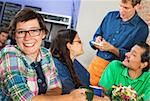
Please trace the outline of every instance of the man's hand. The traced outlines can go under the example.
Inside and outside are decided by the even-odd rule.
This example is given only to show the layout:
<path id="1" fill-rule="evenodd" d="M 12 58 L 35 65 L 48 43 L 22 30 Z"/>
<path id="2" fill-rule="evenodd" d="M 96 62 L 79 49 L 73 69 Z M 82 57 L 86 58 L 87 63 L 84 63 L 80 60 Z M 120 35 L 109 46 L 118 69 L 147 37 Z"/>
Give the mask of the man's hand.
<path id="1" fill-rule="evenodd" d="M 99 35 L 96 39 L 96 42 L 102 44 L 100 45 L 94 45 L 95 47 L 101 51 L 107 51 L 112 53 L 119 57 L 120 56 L 119 51 L 119 49 L 115 47 L 108 42 L 103 38 L 100 36 Z"/>
<path id="2" fill-rule="evenodd" d="M 98 44 L 99 43 L 102 45 L 95 45 L 95 47 L 99 49 L 101 51 L 108 51 L 112 50 L 113 46 L 114 45 L 112 45 L 104 39 L 102 38 L 101 40 L 99 36 L 96 40 Z"/>
<path id="3" fill-rule="evenodd" d="M 95 42 L 99 43 L 104 39 L 100 36 L 96 37 L 96 38 Z"/>

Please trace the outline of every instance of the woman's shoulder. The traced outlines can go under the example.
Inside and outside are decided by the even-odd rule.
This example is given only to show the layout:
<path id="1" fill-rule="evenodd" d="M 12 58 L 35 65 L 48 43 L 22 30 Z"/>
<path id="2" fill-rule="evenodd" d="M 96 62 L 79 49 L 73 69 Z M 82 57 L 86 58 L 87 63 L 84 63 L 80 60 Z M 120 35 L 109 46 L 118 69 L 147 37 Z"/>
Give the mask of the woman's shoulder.
<path id="1" fill-rule="evenodd" d="M 74 59 L 73 64 L 74 68 L 78 70 L 79 69 L 86 70 L 84 66 L 76 59 Z"/>
<path id="2" fill-rule="evenodd" d="M 64 76 L 69 75 L 69 71 L 66 65 L 64 64 L 58 59 L 54 57 L 53 58 L 54 62 L 56 69 L 57 67 L 58 73 L 58 74 L 64 77 Z"/>
<path id="3" fill-rule="evenodd" d="M 40 48 L 43 53 L 50 53 L 50 52 L 47 48 L 43 47 Z"/>
<path id="4" fill-rule="evenodd" d="M 16 58 L 21 56 L 21 52 L 17 46 L 12 45 L 8 45 L 4 47 L 0 52 L 0 60 L 1 62 L 5 60 L 6 62 L 6 59 L 10 59 L 13 58 L 13 60 L 16 56 Z"/>
<path id="5" fill-rule="evenodd" d="M 3 52 L 14 52 L 18 50 L 16 45 L 7 45 L 0 51 Z"/>
<path id="6" fill-rule="evenodd" d="M 61 66 L 66 66 L 57 58 L 53 57 L 54 62 L 56 67 Z"/>
<path id="7" fill-rule="evenodd" d="M 73 66 L 76 72 L 81 74 L 81 73 L 85 74 L 89 74 L 89 73 L 85 67 L 77 60 L 75 59 L 73 63 Z"/>
<path id="8" fill-rule="evenodd" d="M 15 54 L 20 53 L 20 52 L 19 48 L 15 45 L 8 45 L 4 47 L 1 51 L 0 57 L 4 55 L 5 54 Z"/>

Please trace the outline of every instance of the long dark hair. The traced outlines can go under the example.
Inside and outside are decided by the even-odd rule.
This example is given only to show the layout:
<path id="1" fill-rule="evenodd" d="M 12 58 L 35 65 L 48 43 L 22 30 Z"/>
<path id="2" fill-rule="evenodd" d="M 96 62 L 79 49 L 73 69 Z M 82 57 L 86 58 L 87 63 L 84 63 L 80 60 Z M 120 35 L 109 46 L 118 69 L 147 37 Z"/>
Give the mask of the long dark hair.
<path id="1" fill-rule="evenodd" d="M 52 56 L 60 60 L 68 69 L 75 84 L 76 88 L 78 88 L 81 84 L 79 79 L 73 67 L 73 63 L 70 57 L 70 52 L 68 48 L 67 47 L 67 43 L 70 42 L 72 44 L 75 37 L 77 33 L 75 30 L 69 29 L 62 29 L 57 32 L 57 36 L 56 36 L 54 40 L 53 38 L 51 45 L 50 50 L 52 54 Z"/>

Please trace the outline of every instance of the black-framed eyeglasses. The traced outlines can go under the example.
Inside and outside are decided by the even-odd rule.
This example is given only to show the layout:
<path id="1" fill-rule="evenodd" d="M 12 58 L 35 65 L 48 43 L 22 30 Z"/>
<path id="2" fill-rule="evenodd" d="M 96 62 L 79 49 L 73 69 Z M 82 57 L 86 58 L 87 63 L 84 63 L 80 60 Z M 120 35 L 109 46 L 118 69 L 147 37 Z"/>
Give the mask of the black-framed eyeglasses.
<path id="1" fill-rule="evenodd" d="M 41 32 L 42 29 L 32 29 L 27 31 L 23 30 L 17 30 L 16 29 L 15 34 L 17 38 L 21 38 L 25 37 L 25 36 L 28 32 L 31 37 L 39 36 Z"/>

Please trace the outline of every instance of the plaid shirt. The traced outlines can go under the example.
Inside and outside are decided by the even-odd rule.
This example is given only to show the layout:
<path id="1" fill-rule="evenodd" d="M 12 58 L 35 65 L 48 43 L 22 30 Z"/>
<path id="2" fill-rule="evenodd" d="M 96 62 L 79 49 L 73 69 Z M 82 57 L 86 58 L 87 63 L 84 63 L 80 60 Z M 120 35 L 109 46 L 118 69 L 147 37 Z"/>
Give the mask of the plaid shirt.
<path id="1" fill-rule="evenodd" d="M 22 101 L 31 100 L 33 96 L 38 95 L 38 91 L 37 76 L 35 69 L 31 65 L 32 61 L 20 51 L 18 47 L 10 45 L 11 46 L 6 46 L 0 53 L 0 101 L 12 101 L 10 100 L 18 101 Z M 57 77 L 57 71 L 54 65 L 54 63 L 50 54 L 48 50 L 44 48 L 40 48 L 40 53 L 37 60 L 41 60 L 41 64 L 46 80 L 48 88 L 47 90 L 53 89 L 53 88 L 57 87 L 61 87 L 61 85 L 60 81 Z"/>

